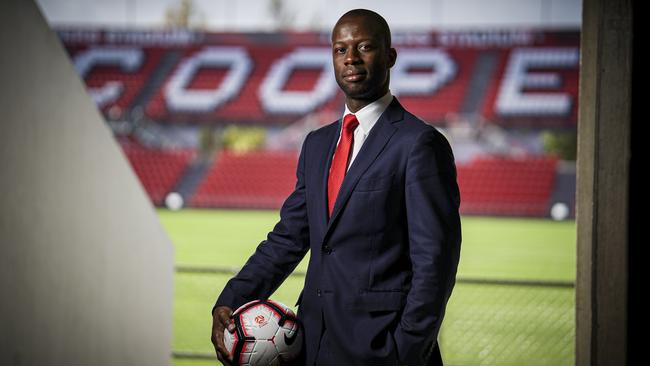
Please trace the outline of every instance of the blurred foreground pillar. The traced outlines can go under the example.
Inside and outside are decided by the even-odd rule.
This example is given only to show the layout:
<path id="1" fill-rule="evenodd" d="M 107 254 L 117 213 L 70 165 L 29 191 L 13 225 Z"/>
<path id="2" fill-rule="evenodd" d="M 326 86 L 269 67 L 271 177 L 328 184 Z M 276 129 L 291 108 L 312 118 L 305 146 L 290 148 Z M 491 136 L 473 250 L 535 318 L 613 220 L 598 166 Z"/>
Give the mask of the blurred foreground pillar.
<path id="1" fill-rule="evenodd" d="M 576 295 L 576 365 L 626 365 L 628 361 L 628 300 L 629 267 L 628 262 L 629 236 L 629 187 L 630 183 L 632 72 L 633 53 L 632 46 L 632 0 L 584 0 L 581 40 L 580 100 L 579 105 L 577 193 L 577 239 L 578 261 Z"/>
<path id="2" fill-rule="evenodd" d="M 0 207 L 0 365 L 144 365 L 159 366 L 169 364 L 172 328 L 173 253 L 171 244 L 158 221 L 155 211 L 72 66 L 55 33 L 51 31 L 34 2 L 22 0 L 3 0 L 0 4 Z"/>

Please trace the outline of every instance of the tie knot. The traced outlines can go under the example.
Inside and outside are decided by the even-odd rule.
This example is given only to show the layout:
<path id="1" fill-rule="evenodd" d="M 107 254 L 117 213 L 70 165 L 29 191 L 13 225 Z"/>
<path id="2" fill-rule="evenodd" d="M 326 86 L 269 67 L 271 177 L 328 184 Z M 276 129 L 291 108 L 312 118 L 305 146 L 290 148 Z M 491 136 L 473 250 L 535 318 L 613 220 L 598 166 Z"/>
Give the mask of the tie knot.
<path id="1" fill-rule="evenodd" d="M 344 116 L 343 124 L 343 128 L 346 130 L 351 131 L 355 129 L 359 124 L 358 120 L 354 114 L 348 114 Z"/>

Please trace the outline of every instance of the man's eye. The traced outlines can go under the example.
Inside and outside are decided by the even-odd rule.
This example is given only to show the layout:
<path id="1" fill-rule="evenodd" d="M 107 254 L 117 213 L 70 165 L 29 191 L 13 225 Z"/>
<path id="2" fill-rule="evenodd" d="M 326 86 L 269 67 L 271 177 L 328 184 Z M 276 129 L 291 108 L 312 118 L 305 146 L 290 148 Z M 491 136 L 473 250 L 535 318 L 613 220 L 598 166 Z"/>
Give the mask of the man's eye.
<path id="1" fill-rule="evenodd" d="M 362 45 L 358 48 L 363 51 L 368 51 L 372 49 L 372 46 L 370 45 Z"/>
<path id="2" fill-rule="evenodd" d="M 345 49 L 343 48 L 335 48 L 334 52 L 340 54 L 341 54 L 345 53 Z"/>

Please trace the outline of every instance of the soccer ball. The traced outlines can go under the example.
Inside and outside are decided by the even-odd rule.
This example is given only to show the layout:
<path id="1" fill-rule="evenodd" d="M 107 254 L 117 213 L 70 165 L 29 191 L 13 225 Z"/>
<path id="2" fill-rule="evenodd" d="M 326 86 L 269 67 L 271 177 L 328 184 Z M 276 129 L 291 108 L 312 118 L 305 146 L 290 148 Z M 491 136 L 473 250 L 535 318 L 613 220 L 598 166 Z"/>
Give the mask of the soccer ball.
<path id="1" fill-rule="evenodd" d="M 234 312 L 232 317 L 236 328 L 235 332 L 231 333 L 225 328 L 224 333 L 224 343 L 230 354 L 234 365 L 245 366 L 280 366 L 297 359 L 302 347 L 302 333 L 299 322 L 294 312 L 284 304 L 271 300 L 256 300 L 244 304 Z"/>

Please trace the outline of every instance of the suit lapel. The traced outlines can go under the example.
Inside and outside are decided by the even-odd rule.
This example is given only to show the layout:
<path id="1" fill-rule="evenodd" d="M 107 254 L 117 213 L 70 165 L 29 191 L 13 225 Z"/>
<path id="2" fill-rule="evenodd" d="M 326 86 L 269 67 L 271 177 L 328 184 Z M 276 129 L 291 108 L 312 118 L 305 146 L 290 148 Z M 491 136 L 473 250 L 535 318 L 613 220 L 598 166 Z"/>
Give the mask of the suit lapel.
<path id="1" fill-rule="evenodd" d="M 392 102 L 379 119 L 364 142 L 362 147 L 345 176 L 334 206 L 332 215 L 327 225 L 326 236 L 330 231 L 339 214 L 344 206 L 362 175 L 371 165 L 386 145 L 396 130 L 392 124 L 403 119 L 403 109 L 395 97 Z M 327 181 L 329 169 L 331 162 L 334 148 L 331 148 L 329 160 L 330 163 L 325 170 L 324 185 L 325 198 L 324 203 L 325 211 L 327 214 Z M 333 145 L 335 148 L 336 142 L 336 138 Z"/>
<path id="2" fill-rule="evenodd" d="M 321 175 L 319 178 L 319 186 L 314 192 L 319 192 L 319 194 L 316 211 L 319 217 L 317 218 L 318 222 L 322 224 L 322 228 L 326 228 L 328 217 L 328 207 L 327 188 L 329 171 L 338 139 L 340 128 L 341 130 L 341 120 L 328 127 L 328 131 L 325 137 L 326 144 L 329 143 L 329 147 L 326 154 L 321 155 L 321 158 L 315 163 L 324 168 L 319 170 L 321 170 Z"/>

